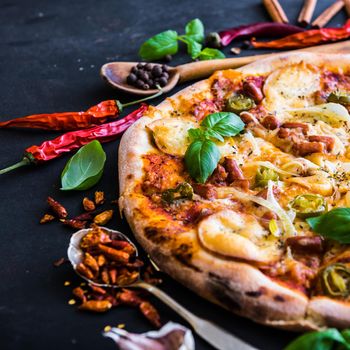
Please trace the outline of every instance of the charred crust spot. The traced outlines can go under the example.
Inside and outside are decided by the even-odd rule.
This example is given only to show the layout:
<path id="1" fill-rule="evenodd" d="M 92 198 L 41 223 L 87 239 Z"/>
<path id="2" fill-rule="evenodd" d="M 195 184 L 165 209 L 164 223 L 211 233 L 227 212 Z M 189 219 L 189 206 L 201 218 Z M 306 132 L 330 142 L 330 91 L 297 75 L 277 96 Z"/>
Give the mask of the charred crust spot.
<path id="1" fill-rule="evenodd" d="M 128 174 L 127 177 L 128 181 L 129 180 L 133 179 L 133 174 Z"/>
<path id="2" fill-rule="evenodd" d="M 229 280 L 212 273 L 209 273 L 208 277 L 209 277 L 207 281 L 208 287 L 213 297 L 219 302 L 224 305 L 231 310 L 237 312 L 241 311 L 242 307 L 239 301 L 239 297 L 235 298 L 234 292 L 229 287 Z"/>
<path id="3" fill-rule="evenodd" d="M 246 295 L 250 297 L 257 298 L 261 296 L 262 295 L 266 294 L 266 288 L 264 287 L 260 287 L 258 290 L 254 291 L 249 291 L 245 292 Z"/>
<path id="4" fill-rule="evenodd" d="M 263 293 L 259 290 L 257 291 L 249 291 L 245 292 L 246 295 L 253 298 L 257 298 L 261 296 Z"/>
<path id="5" fill-rule="evenodd" d="M 200 269 L 195 266 L 191 264 L 192 254 L 192 246 L 187 244 L 181 244 L 178 248 L 173 251 L 173 255 L 175 259 L 176 259 L 181 263 L 187 267 L 194 270 L 198 272 L 200 272 Z"/>
<path id="6" fill-rule="evenodd" d="M 155 243 L 164 243 L 170 240 L 170 237 L 166 234 L 164 234 L 163 229 L 154 227 L 147 227 L 144 229 L 145 235 L 149 240 L 150 240 Z"/>
<path id="7" fill-rule="evenodd" d="M 280 295 L 276 295 L 272 298 L 277 302 L 285 302 L 285 300 L 283 296 Z"/>

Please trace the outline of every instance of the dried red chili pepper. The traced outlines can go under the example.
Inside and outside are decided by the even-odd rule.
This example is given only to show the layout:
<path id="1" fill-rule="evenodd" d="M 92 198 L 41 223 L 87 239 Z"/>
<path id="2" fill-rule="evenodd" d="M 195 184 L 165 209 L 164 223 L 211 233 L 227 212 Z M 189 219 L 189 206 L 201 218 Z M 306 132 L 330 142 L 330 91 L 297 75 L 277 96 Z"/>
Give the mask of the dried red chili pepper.
<path id="1" fill-rule="evenodd" d="M 88 128 L 102 124 L 108 120 L 117 118 L 125 107 L 139 103 L 159 96 L 163 92 L 160 90 L 157 94 L 135 101 L 123 104 L 116 100 L 107 100 L 100 103 L 83 112 L 67 112 L 47 114 L 39 114 L 18 118 L 3 122 L 0 122 L 0 128 L 28 128 L 33 129 L 56 130 L 66 131 L 83 129 Z"/>
<path id="2" fill-rule="evenodd" d="M 306 47 L 317 45 L 322 43 L 342 40 L 350 37 L 350 20 L 348 20 L 344 26 L 339 28 L 329 28 L 313 29 L 287 36 L 281 39 L 265 42 L 258 42 L 253 39 L 251 42 L 254 48 L 267 48 L 288 49 Z"/>
<path id="3" fill-rule="evenodd" d="M 301 28 L 293 25 L 283 23 L 271 22 L 261 22 L 257 23 L 235 27 L 219 32 L 219 35 L 221 39 L 221 43 L 224 47 L 231 43 L 234 39 L 238 39 L 255 37 L 281 37 L 292 34 L 302 32 L 305 30 Z"/>
<path id="4" fill-rule="evenodd" d="M 0 171 L 0 175 L 17 168 L 31 164 L 35 164 L 45 162 L 57 158 L 63 154 L 79 148 L 94 140 L 98 140 L 102 143 L 109 142 L 114 140 L 131 125 L 142 116 L 148 107 L 146 104 L 142 104 L 141 107 L 136 110 L 125 117 L 119 120 L 90 128 L 82 130 L 68 132 L 52 140 L 43 142 L 40 146 L 35 145 L 27 148 L 23 160 L 17 163 Z"/>
<path id="5" fill-rule="evenodd" d="M 53 197 L 48 197 L 47 200 L 47 202 L 50 207 L 55 214 L 61 219 L 65 219 L 68 215 L 67 211 L 64 206 L 57 201 L 52 198 Z"/>

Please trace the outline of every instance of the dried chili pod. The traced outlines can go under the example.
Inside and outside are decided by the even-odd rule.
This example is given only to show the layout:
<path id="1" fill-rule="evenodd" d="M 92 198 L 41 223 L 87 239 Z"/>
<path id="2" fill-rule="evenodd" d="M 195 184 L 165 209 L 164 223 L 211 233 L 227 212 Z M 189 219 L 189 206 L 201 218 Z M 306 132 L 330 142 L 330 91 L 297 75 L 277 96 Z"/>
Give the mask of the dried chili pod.
<path id="1" fill-rule="evenodd" d="M 160 316 L 158 312 L 152 304 L 146 301 L 143 301 L 139 306 L 139 308 L 141 312 L 151 323 L 153 325 L 158 328 L 161 327 Z"/>
<path id="2" fill-rule="evenodd" d="M 52 140 L 46 141 L 39 145 L 34 145 L 26 148 L 23 159 L 19 162 L 0 171 L 0 175 L 21 167 L 33 164 L 38 164 L 57 158 L 66 153 L 79 148 L 89 143 L 94 140 L 98 140 L 102 143 L 109 142 L 114 140 L 131 125 L 137 120 L 142 117 L 148 107 L 146 104 L 142 104 L 140 108 L 131 113 L 125 117 L 116 121 L 86 129 L 68 132 Z"/>
<path id="3" fill-rule="evenodd" d="M 47 199 L 47 202 L 50 207 L 55 214 L 61 219 L 65 219 L 68 215 L 67 211 L 64 206 L 57 201 L 53 199 L 53 198 L 49 196 Z"/>
<path id="4" fill-rule="evenodd" d="M 67 219 L 62 221 L 62 223 L 65 225 L 75 229 L 81 229 L 86 228 L 87 222 L 88 221 L 84 221 L 73 219 Z"/>
<path id="5" fill-rule="evenodd" d="M 112 304 L 110 301 L 106 300 L 89 300 L 80 305 L 79 309 L 82 310 L 96 312 L 105 312 L 109 310 L 112 306 Z"/>
<path id="6" fill-rule="evenodd" d="M 111 119 L 116 119 L 125 107 L 129 106 L 148 100 L 155 98 L 162 94 L 162 89 L 159 92 L 151 96 L 124 104 L 117 100 L 106 100 L 90 108 L 86 111 L 74 112 L 67 112 L 44 114 L 37 114 L 13 119 L 8 121 L 0 122 L 0 128 L 22 128 L 64 131 L 83 129 L 100 125 Z"/>
<path id="7" fill-rule="evenodd" d="M 326 267 L 321 273 L 321 285 L 324 293 L 330 296 L 339 297 L 346 297 L 350 295 L 350 268 L 343 264 L 339 263 L 336 263 Z"/>

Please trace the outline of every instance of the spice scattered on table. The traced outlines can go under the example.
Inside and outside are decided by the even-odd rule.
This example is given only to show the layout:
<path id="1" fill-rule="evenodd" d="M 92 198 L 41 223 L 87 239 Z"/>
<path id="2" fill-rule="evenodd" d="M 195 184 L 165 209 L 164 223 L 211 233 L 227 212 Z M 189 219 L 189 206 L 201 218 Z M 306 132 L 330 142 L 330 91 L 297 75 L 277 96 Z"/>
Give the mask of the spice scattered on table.
<path id="1" fill-rule="evenodd" d="M 68 226 L 74 229 L 82 229 L 93 223 L 99 225 L 106 225 L 112 218 L 115 211 L 111 209 L 103 210 L 103 208 L 98 208 L 100 209 L 95 211 L 96 205 L 102 206 L 105 202 L 105 195 L 103 191 L 95 191 L 95 202 L 91 200 L 84 196 L 83 202 L 83 206 L 86 211 L 72 218 L 68 218 L 68 214 L 67 211 L 63 205 L 55 200 L 51 197 L 48 197 L 47 201 L 52 211 L 52 214 L 45 213 L 41 219 L 39 224 L 44 224 L 53 221 L 57 218 L 63 225 Z"/>
<path id="2" fill-rule="evenodd" d="M 146 90 L 153 89 L 157 88 L 158 86 L 163 87 L 168 83 L 169 77 L 169 70 L 168 66 L 164 65 L 155 64 L 147 63 L 139 63 L 132 68 L 127 78 L 127 83 L 138 88 Z"/>

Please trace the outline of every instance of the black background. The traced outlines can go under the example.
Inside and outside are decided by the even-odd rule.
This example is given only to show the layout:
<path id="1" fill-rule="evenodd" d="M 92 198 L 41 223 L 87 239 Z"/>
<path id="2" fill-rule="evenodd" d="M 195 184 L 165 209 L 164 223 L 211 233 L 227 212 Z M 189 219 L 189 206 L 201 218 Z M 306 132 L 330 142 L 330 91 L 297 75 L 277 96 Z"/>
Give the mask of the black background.
<path id="1" fill-rule="evenodd" d="M 0 0 L 0 120 L 37 113 L 77 110 L 82 110 L 105 99 L 118 98 L 127 102 L 130 98 L 104 85 L 99 76 L 99 69 L 102 64 L 114 60 L 137 61 L 137 51 L 144 39 L 169 28 L 182 32 L 186 23 L 197 16 L 204 22 L 207 32 L 269 19 L 259 0 L 244 1 L 212 0 L 197 1 L 181 0 L 174 1 L 150 0 L 58 0 L 54 1 L 36 0 Z M 46 196 L 51 195 L 64 203 L 72 215 L 81 213 L 81 199 L 98 189 L 106 191 L 109 200 L 117 198 L 117 157 L 118 141 L 103 145 L 108 156 L 102 181 L 88 192 L 60 192 L 60 174 L 70 155 L 40 166 L 22 169 L 0 177 L 1 208 L 0 249 L 0 348 L 4 350 L 17 349 L 115 349 L 114 344 L 100 335 L 104 326 L 125 323 L 128 330 L 141 333 L 152 328 L 134 309 L 120 307 L 102 315 L 83 313 L 68 305 L 72 287 L 64 287 L 64 281 L 71 281 L 74 286 L 80 282 L 68 264 L 54 269 L 52 262 L 65 255 L 71 231 L 57 223 L 39 226 L 38 221 L 46 209 Z M 205 301 L 166 276 L 162 288 L 191 311 L 216 323 L 261 349 L 281 349 L 297 335 L 262 326 L 231 314 Z M 55 136 L 59 133 L 36 131 L 0 130 L 0 168 L 20 160 L 24 148 Z M 302 1 L 298 0 L 281 0 L 291 21 L 295 23 Z M 176 314 L 155 300 L 164 322 L 171 320 L 185 324 Z M 132 235 L 125 221 L 116 214 L 109 227 L 119 229 L 127 234 Z M 184 63 L 189 60 L 183 49 L 170 64 Z M 337 15 L 331 24 L 340 26 L 345 20 L 345 12 Z M 212 348 L 196 337 L 196 348 L 203 350 Z M 319 1 L 316 14 L 320 13 L 331 1 Z M 252 54 L 251 50 L 242 54 Z"/>

